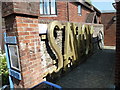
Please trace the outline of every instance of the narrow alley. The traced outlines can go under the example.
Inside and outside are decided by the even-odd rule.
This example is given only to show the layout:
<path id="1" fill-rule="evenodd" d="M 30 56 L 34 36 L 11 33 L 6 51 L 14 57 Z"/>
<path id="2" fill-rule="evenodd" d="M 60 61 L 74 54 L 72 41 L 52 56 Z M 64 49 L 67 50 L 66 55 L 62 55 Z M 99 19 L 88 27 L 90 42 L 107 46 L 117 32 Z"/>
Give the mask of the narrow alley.
<path id="1" fill-rule="evenodd" d="M 114 74 L 115 68 L 115 48 L 113 47 L 105 47 L 104 50 L 99 50 L 94 53 L 95 54 L 90 57 L 90 58 L 73 70 L 66 75 L 61 78 L 57 83 L 59 85 L 63 87 L 64 88 L 114 88 L 114 78 L 115 72 Z"/>

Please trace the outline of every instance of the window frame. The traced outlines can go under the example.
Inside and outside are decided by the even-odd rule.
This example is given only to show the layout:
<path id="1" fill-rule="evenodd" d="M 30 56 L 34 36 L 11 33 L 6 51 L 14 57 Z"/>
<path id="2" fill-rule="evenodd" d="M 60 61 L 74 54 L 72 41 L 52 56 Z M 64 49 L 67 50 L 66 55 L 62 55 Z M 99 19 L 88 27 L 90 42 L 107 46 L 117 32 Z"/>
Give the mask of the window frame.
<path id="1" fill-rule="evenodd" d="M 18 46 L 13 44 L 14 45 L 11 44 L 6 45 L 8 46 L 8 50 L 9 54 L 10 64 L 11 68 L 17 70 L 17 71 L 21 71 L 20 65 L 20 61 L 18 49 Z M 12 55 L 13 55 L 10 48 L 16 48 L 16 52 L 17 54 L 16 55 L 17 59 L 16 63 L 17 61 L 18 67 L 14 66 L 13 61 L 16 61 L 14 60 L 13 60 Z"/>
<path id="2" fill-rule="evenodd" d="M 49 8 L 50 14 L 46 13 L 45 15 L 45 10 L 44 9 L 48 7 L 46 7 L 44 6 L 45 0 L 42 0 L 42 3 L 40 0 L 40 4 L 42 4 L 42 10 L 43 10 L 42 13 L 44 14 L 41 14 L 41 9 L 40 10 L 40 15 L 47 16 L 53 16 L 57 15 L 57 4 L 56 0 L 55 1 L 55 5 L 54 10 L 55 8 L 55 14 L 52 14 L 51 10 L 52 12 L 51 7 L 52 9 L 51 4 L 51 0 L 49 0 L 48 4 L 49 2 Z M 41 8 L 41 6 L 39 7 Z"/>
<path id="3" fill-rule="evenodd" d="M 79 16 L 82 16 L 82 5 L 79 4 L 77 8 L 78 8 L 78 12 L 77 10 Z M 80 9 L 79 7 L 80 5 Z"/>

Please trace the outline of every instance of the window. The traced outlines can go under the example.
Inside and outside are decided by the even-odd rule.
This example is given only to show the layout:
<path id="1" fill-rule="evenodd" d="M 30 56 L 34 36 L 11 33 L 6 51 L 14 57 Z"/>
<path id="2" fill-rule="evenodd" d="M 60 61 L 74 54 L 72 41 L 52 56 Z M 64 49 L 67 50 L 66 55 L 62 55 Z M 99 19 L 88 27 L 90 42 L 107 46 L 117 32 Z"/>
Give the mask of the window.
<path id="1" fill-rule="evenodd" d="M 81 16 L 82 14 L 82 9 L 81 5 L 78 5 L 78 15 Z"/>
<path id="2" fill-rule="evenodd" d="M 16 45 L 8 45 L 9 54 L 10 60 L 11 69 L 12 68 L 16 70 L 19 70 L 20 72 L 20 64 L 19 57 L 18 46 Z"/>
<path id="3" fill-rule="evenodd" d="M 40 14 L 43 15 L 56 15 L 57 13 L 56 4 L 56 0 L 40 0 Z"/>

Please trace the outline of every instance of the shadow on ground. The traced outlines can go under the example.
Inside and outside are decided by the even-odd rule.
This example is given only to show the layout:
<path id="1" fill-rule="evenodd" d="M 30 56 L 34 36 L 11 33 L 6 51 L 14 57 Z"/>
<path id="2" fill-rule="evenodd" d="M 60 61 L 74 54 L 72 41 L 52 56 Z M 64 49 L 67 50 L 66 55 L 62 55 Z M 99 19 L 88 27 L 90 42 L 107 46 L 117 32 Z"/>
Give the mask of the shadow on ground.
<path id="1" fill-rule="evenodd" d="M 81 64 L 76 68 L 74 70 L 70 72 L 60 79 L 59 80 L 56 84 L 57 84 L 63 87 L 64 88 L 114 88 L 114 78 L 115 62 L 115 49 L 111 49 L 107 48 L 108 49 L 100 50 L 97 51 L 83 63 Z"/>

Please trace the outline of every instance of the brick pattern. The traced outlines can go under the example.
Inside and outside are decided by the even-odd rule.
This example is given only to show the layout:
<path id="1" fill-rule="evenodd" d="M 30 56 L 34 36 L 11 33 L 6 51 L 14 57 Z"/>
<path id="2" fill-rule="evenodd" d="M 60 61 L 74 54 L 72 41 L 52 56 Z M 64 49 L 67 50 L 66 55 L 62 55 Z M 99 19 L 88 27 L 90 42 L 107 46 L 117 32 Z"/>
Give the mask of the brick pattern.
<path id="1" fill-rule="evenodd" d="M 14 9 L 14 13 L 24 14 L 36 16 L 37 15 L 38 17 L 39 13 L 39 2 L 33 2 L 27 1 L 29 2 L 15 2 L 13 3 Z"/>
<path id="2" fill-rule="evenodd" d="M 20 59 L 22 74 L 21 72 L 22 76 L 22 80 L 20 81 L 19 81 L 14 78 L 13 77 L 14 87 L 17 88 L 29 88 L 41 82 L 42 81 L 43 81 L 41 74 L 43 69 L 41 64 L 41 60 L 40 57 L 41 59 L 40 50 L 40 40 L 38 28 L 38 18 L 23 17 L 21 16 L 10 15 L 10 16 L 5 18 L 6 31 L 8 36 L 17 36 L 18 43 L 19 47 Z"/>
<path id="3" fill-rule="evenodd" d="M 17 29 L 16 31 L 17 26 L 16 28 L 16 23 L 15 16 L 14 15 L 10 15 L 10 16 L 5 18 L 5 28 L 8 36 L 15 36 L 17 33 Z"/>
<path id="4" fill-rule="evenodd" d="M 51 20 L 56 20 L 65 21 L 80 22 L 85 22 L 85 21 L 87 14 L 88 13 L 92 12 L 88 9 L 86 9 L 83 5 L 82 10 L 82 16 L 79 16 L 78 13 L 78 8 L 77 3 L 69 2 L 59 1 L 61 2 L 57 2 L 57 7 L 56 5 L 57 9 L 57 15 L 53 16 L 44 16 L 40 15 L 39 2 L 21 2 L 7 3 L 3 3 L 3 16 L 5 16 L 9 15 L 13 13 L 22 14 L 37 16 L 39 16 L 40 21 L 41 20 L 43 19 L 48 20 L 48 19 Z M 101 20 L 99 20 L 100 18 L 98 17 L 99 22 Z M 8 6 L 10 7 L 5 7 Z"/>
<path id="5" fill-rule="evenodd" d="M 40 39 L 39 35 L 38 22 L 38 18 L 32 18 L 26 17 L 16 16 L 16 21 L 18 36 L 19 47 L 20 53 L 21 64 L 22 72 L 23 80 L 24 84 L 24 88 L 28 88 L 33 86 L 39 83 L 43 80 L 42 77 L 40 77 L 42 69 L 41 61 L 40 57 L 41 59 L 40 48 Z"/>
<path id="6" fill-rule="evenodd" d="M 10 15 L 9 17 L 5 17 L 5 29 L 8 37 L 9 36 L 17 36 L 17 31 L 16 20 L 14 15 Z M 21 81 L 16 80 L 18 79 L 13 78 L 14 82 L 14 86 L 20 88 L 24 87 L 23 86 L 23 82 Z M 19 83 L 19 84 L 18 85 L 18 83 Z"/>
<path id="7" fill-rule="evenodd" d="M 42 19 L 49 20 L 47 19 L 52 20 L 57 20 L 64 21 L 68 21 L 68 17 L 67 14 L 68 16 L 67 9 L 67 2 L 61 1 L 56 3 L 57 4 L 56 8 L 57 6 L 57 15 L 55 16 L 44 16 L 40 15 L 39 18 L 40 21 Z"/>
<path id="8" fill-rule="evenodd" d="M 79 16 L 78 13 L 78 8 L 77 3 L 69 2 L 57 2 L 57 16 L 51 17 L 47 16 L 49 17 L 43 16 L 40 15 L 39 20 L 45 19 L 48 20 L 48 19 L 51 20 L 56 20 L 65 21 L 80 22 L 85 22 L 85 20 L 88 12 L 89 14 L 91 11 L 86 9 L 85 7 L 82 7 L 82 16 Z"/>
<path id="9" fill-rule="evenodd" d="M 2 2 L 2 16 L 4 17 L 9 15 L 13 13 L 14 12 L 13 9 L 13 3 L 11 2 Z"/>
<path id="10" fill-rule="evenodd" d="M 71 2 L 65 2 L 59 1 L 61 2 L 57 2 L 57 15 L 55 16 L 44 16 L 40 15 L 39 18 L 40 23 L 42 19 L 43 20 L 52 20 L 65 21 L 80 22 L 85 22 L 87 16 L 87 12 L 88 13 L 92 12 L 88 9 L 86 9 L 83 5 L 82 10 L 82 16 L 79 16 L 78 13 L 78 4 L 74 2 L 75 3 Z M 98 22 L 102 21 L 101 20 L 100 16 L 98 16 Z"/>
<path id="11" fill-rule="evenodd" d="M 92 12 L 88 10 L 84 7 L 82 7 L 82 11 L 80 12 L 82 12 L 82 16 L 79 16 L 78 13 L 78 5 L 75 3 L 69 3 L 69 17 L 70 21 L 77 22 L 85 22 L 86 17 L 87 13 L 88 13 Z"/>
<path id="12" fill-rule="evenodd" d="M 120 2 L 118 2 L 116 3 L 117 9 L 117 17 L 116 30 L 116 63 L 115 76 L 115 85 L 120 88 Z"/>
<path id="13" fill-rule="evenodd" d="M 116 16 L 116 13 L 103 13 L 101 16 L 102 20 L 102 24 L 104 24 L 104 33 L 105 37 L 104 38 L 104 42 L 106 46 L 115 46 L 116 44 L 116 21 L 113 20 L 113 17 Z"/>
<path id="14" fill-rule="evenodd" d="M 28 1 L 30 2 L 13 2 L 15 3 L 9 2 L 3 2 L 2 5 L 2 13 L 3 17 L 5 17 L 9 15 L 14 13 L 21 14 L 31 15 L 36 16 L 36 15 L 39 16 L 39 2 L 32 2 Z"/>
<path id="15" fill-rule="evenodd" d="M 75 4 L 64 2 L 58 2 L 57 5 L 57 13 L 58 13 L 56 17 L 46 17 L 40 16 L 37 18 L 39 14 L 39 3 L 32 3 L 28 2 L 24 3 L 20 2 L 15 2 L 13 3 L 4 3 L 3 8 L 3 17 L 5 17 L 6 33 L 7 31 L 8 36 L 17 36 L 18 43 L 19 47 L 20 58 L 22 79 L 23 80 L 19 81 L 14 78 L 13 79 L 14 85 L 16 89 L 17 87 L 24 88 L 29 88 L 43 81 L 43 77 L 45 69 L 42 63 L 40 49 L 40 39 L 39 35 L 38 24 L 41 19 L 58 20 L 63 21 L 67 21 L 69 20 L 73 22 L 84 22 L 85 18 L 87 12 L 89 12 L 88 10 L 84 9 L 83 14 L 82 16 L 78 16 L 77 11 L 77 5 Z M 48 63 L 47 69 L 53 66 L 50 66 L 52 62 L 50 59 L 50 63 L 46 62 Z M 69 8 L 69 12 L 68 14 L 68 10 Z M 72 11 L 72 12 L 70 11 L 71 9 Z M 52 68 L 48 69 L 51 70 L 51 69 Z M 66 8 L 69 7 L 68 9 Z M 60 42 L 59 44 L 61 44 Z M 34 16 L 36 17 L 33 17 Z"/>

